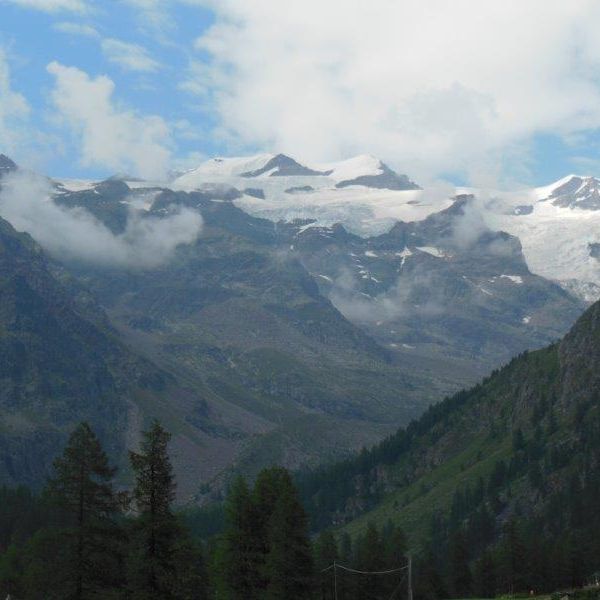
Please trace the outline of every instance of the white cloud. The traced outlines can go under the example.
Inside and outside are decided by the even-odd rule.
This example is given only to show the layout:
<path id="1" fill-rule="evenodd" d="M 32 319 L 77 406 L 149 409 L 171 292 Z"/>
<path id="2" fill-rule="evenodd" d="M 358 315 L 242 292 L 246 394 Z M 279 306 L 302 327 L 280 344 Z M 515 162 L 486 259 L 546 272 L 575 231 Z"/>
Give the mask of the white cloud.
<path id="1" fill-rule="evenodd" d="M 233 139 L 251 146 L 280 150 L 319 160 L 367 152 L 379 155 L 418 178 L 458 169 L 479 171 L 521 152 L 533 135 L 542 131 L 564 135 L 600 125 L 600 45 L 596 25 L 600 19 L 600 4 L 594 0 L 551 2 L 544 0 L 495 0 L 483 3 L 478 0 L 372 0 L 366 3 L 343 0 L 289 0 L 282 11 L 270 0 L 205 0 L 216 14 L 216 23 L 197 41 L 198 48 L 211 54 L 210 69 L 195 67 L 184 88 L 214 97 L 220 122 Z"/>
<path id="2" fill-rule="evenodd" d="M 101 41 L 102 51 L 108 60 L 118 65 L 125 70 L 144 72 L 154 72 L 160 68 L 160 64 L 150 56 L 145 48 L 137 44 L 126 42 L 112 38 L 108 38 Z"/>
<path id="3" fill-rule="evenodd" d="M 171 30 L 174 26 L 174 22 L 168 10 L 170 4 L 162 0 L 121 0 L 136 9 L 139 13 L 141 17 L 142 25 L 147 27 L 161 35 Z"/>
<path id="4" fill-rule="evenodd" d="M 0 195 L 0 215 L 7 220 L 19 231 L 26 231 L 51 254 L 63 260 L 130 268 L 152 268 L 167 262 L 172 256 L 178 246 L 195 242 L 202 229 L 202 219 L 199 213 L 185 208 L 163 218 L 145 217 L 141 213 L 131 212 L 126 229 L 122 234 L 116 235 L 85 210 L 61 208 L 51 200 L 51 189 L 47 179 L 24 170 L 5 177 Z"/>
<path id="5" fill-rule="evenodd" d="M 95 38 L 99 37 L 99 34 L 95 28 L 89 25 L 72 22 L 59 22 L 52 25 L 55 30 L 56 30 L 69 35 L 74 35 Z"/>
<path id="6" fill-rule="evenodd" d="M 161 117 L 142 115 L 118 104 L 113 100 L 114 82 L 106 76 L 91 77 L 83 71 L 53 62 L 46 68 L 55 78 L 55 86 L 50 96 L 60 119 L 70 127 L 80 147 L 81 163 L 85 166 L 100 166 L 121 172 L 125 171 L 149 179 L 161 179 L 167 174 L 170 157 L 171 135 L 169 127 Z"/>
<path id="7" fill-rule="evenodd" d="M 11 3 L 26 8 L 48 12 L 69 11 L 82 13 L 86 11 L 88 7 L 84 0 L 4 0 L 4 2 Z"/>
<path id="8" fill-rule="evenodd" d="M 12 89 L 11 82 L 10 71 L 6 54 L 2 48 L 0 48 L 0 152 L 9 153 L 15 152 L 26 140 L 26 131 L 27 119 L 30 109 L 28 103 L 22 95 Z"/>

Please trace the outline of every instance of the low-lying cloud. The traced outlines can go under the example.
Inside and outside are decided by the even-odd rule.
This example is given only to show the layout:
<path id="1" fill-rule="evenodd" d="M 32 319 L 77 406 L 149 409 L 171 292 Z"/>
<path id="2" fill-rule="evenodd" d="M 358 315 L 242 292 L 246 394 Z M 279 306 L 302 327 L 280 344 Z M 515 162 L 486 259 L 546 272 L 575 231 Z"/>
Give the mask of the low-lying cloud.
<path id="1" fill-rule="evenodd" d="M 20 171 L 3 178 L 0 194 L 0 216 L 6 219 L 19 231 L 26 231 L 45 249 L 53 256 L 62 260 L 124 268 L 155 268 L 167 262 L 173 255 L 179 245 L 193 243 L 200 235 L 203 223 L 201 215 L 191 209 L 181 208 L 164 217 L 145 216 L 143 211 L 131 211 L 125 231 L 121 234 L 114 234 L 90 213 L 83 208 L 66 208 L 56 205 L 51 197 L 52 189 L 47 179 L 31 173 Z"/>
<path id="2" fill-rule="evenodd" d="M 351 321 L 371 324 L 379 322 L 387 323 L 398 319 L 410 317 L 430 317 L 445 312 L 444 300 L 440 291 L 434 284 L 434 280 L 431 274 L 426 272 L 408 272 L 399 276 L 395 284 L 385 292 L 374 296 L 370 296 L 360 292 L 355 278 L 349 270 L 344 270 L 336 279 L 332 290 L 329 295 L 329 299 L 342 314 Z"/>

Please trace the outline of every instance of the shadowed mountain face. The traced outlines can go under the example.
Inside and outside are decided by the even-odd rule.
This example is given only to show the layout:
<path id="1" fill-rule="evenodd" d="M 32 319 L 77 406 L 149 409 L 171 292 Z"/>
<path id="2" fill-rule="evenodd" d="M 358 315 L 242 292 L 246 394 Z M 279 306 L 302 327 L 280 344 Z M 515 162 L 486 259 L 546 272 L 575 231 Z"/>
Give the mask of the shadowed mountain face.
<path id="1" fill-rule="evenodd" d="M 197 243 L 180 246 L 171 261 L 159 268 L 130 270 L 78 264 L 67 265 L 68 272 L 54 264 L 32 240 L 4 223 L 2 325 L 4 350 L 3 405 L 5 409 L 1 480 L 39 483 L 68 431 L 82 418 L 90 421 L 117 460 L 136 439 L 136 432 L 153 417 L 159 417 L 174 434 L 177 472 L 186 476 L 181 486 L 182 499 L 193 495 L 203 481 L 217 476 L 233 462 L 248 473 L 277 461 L 294 467 L 344 455 L 364 444 L 371 444 L 399 423 L 406 422 L 455 382 L 445 375 L 421 377 L 406 366 L 395 364 L 392 355 L 346 318 L 323 295 L 294 252 L 281 242 L 273 223 L 248 216 L 230 202 L 208 200 L 206 194 L 158 192 L 147 217 L 167 216 L 177 204 L 202 212 L 205 230 Z M 60 191 L 56 201 L 65 208 L 84 207 L 116 234 L 123 231 L 128 214 L 123 212 L 124 183 L 116 181 L 80 192 Z M 40 436 L 45 444 L 31 443 Z"/>
<path id="2" fill-rule="evenodd" d="M 209 421 L 201 426 L 238 456 L 240 467 L 252 469 L 278 460 L 293 466 L 339 455 L 375 439 L 399 422 L 406 422 L 453 382 L 445 375 L 424 378 L 394 361 L 392 355 L 356 326 L 349 322 L 320 292 L 314 279 L 286 244 L 282 244 L 273 223 L 248 216 L 229 202 L 214 202 L 197 193 L 175 193 L 166 191 L 157 196 L 149 215 L 161 215 L 177 204 L 200 211 L 204 221 L 203 232 L 197 243 L 180 247 L 174 258 L 161 268 L 128 272 L 118 269 L 102 269 L 77 266 L 73 270 L 106 308 L 113 324 L 132 347 L 200 391 L 207 402 Z"/>
<path id="3" fill-rule="evenodd" d="M 129 400 L 134 390 L 165 391 L 171 380 L 157 369 L 131 355 L 116 338 L 102 312 L 89 295 L 47 260 L 43 252 L 28 235 L 17 233 L 5 220 L 0 221 L 0 404 L 2 434 L 0 438 L 0 481 L 7 483 L 20 482 L 38 486 L 45 474 L 54 455 L 74 425 L 81 420 L 91 420 L 113 455 L 122 454 L 124 438 L 128 429 Z"/>

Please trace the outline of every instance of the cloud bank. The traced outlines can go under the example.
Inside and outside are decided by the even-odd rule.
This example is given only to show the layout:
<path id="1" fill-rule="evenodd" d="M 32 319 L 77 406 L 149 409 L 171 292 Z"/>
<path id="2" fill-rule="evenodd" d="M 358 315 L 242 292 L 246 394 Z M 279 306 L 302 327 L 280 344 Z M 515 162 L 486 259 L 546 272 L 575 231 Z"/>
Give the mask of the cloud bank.
<path id="1" fill-rule="evenodd" d="M 172 256 L 178 246 L 194 242 L 201 233 L 202 221 L 200 214 L 189 209 L 182 209 L 164 218 L 144 217 L 142 213 L 131 211 L 126 230 L 117 236 L 84 209 L 69 209 L 56 205 L 51 199 L 51 188 L 46 178 L 27 172 L 19 171 L 3 179 L 0 194 L 0 215 L 7 220 L 18 230 L 27 232 L 52 255 L 62 260 L 81 262 L 104 266 L 130 268 L 155 268 L 167 262 Z"/>
<path id="2" fill-rule="evenodd" d="M 57 62 L 51 62 L 46 69 L 55 77 L 55 85 L 51 94 L 51 100 L 61 121 L 68 126 L 74 135 L 76 143 L 80 145 L 81 163 L 85 166 L 99 166 L 121 172 L 127 172 L 146 179 L 159 180 L 165 177 L 169 166 L 172 142 L 170 128 L 160 116 L 142 115 L 126 107 L 118 105 L 113 98 L 114 82 L 106 76 L 91 77 L 80 69 L 65 66 Z"/>
<path id="3" fill-rule="evenodd" d="M 278 150 L 321 161 L 366 152 L 381 156 L 397 167 L 419 178 L 455 171 L 485 171 L 514 155 L 520 163 L 533 137 L 539 133 L 553 133 L 567 139 L 575 133 L 600 127 L 600 40 L 596 31 L 600 16 L 600 4 L 594 0 L 561 2 L 509 0 L 482 3 L 476 0 L 420 0 L 352 2 L 345 0 L 289 0 L 281 11 L 269 0 L 204 0 L 216 15 L 215 24 L 195 42 L 198 49 L 210 55 L 209 67 L 200 57 L 192 64 L 183 88 L 209 98 L 221 123 L 223 137 L 235 144 Z"/>

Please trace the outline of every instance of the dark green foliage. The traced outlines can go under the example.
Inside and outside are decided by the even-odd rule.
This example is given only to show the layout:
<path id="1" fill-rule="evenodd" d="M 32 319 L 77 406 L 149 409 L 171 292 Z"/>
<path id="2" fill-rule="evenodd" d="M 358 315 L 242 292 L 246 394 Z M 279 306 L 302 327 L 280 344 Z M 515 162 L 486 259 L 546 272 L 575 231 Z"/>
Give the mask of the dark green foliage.
<path id="1" fill-rule="evenodd" d="M 328 567 L 334 563 L 334 561 L 339 561 L 340 557 L 338 551 L 336 540 L 333 534 L 330 530 L 326 530 L 320 533 L 315 543 L 315 566 L 318 571 L 320 571 Z"/>
<path id="2" fill-rule="evenodd" d="M 490 598 L 494 596 L 496 592 L 496 574 L 494 561 L 491 553 L 486 551 L 481 556 L 475 563 L 474 568 L 474 592 L 477 597 L 486 598 Z"/>
<path id="3" fill-rule="evenodd" d="M 123 557 L 125 550 L 125 539 L 120 525 L 121 497 L 114 492 L 111 481 L 115 471 L 110 465 L 98 439 L 86 423 L 82 423 L 73 432 L 63 453 L 54 461 L 54 472 L 43 497 L 37 497 L 21 488 L 14 491 L 3 490 L 3 499 L 7 502 L 0 508 L 4 552 L 0 557 L 0 593 L 10 593 L 18 597 L 38 599 L 62 599 L 112 598 L 117 596 L 124 583 Z"/>
<path id="4" fill-rule="evenodd" d="M 408 563 L 406 552 L 406 539 L 402 530 L 389 522 L 380 531 L 373 523 L 369 524 L 364 534 L 357 536 L 354 544 L 346 534 L 341 537 L 339 546 L 331 531 L 322 532 L 315 543 L 315 550 L 320 599 L 325 600 L 334 600 L 337 586 L 338 597 L 350 600 L 387 599 L 391 597 L 404 597 L 407 589 Z"/>
<path id="5" fill-rule="evenodd" d="M 469 565 L 470 556 L 466 537 L 463 531 L 459 530 L 455 532 L 450 541 L 448 566 L 449 572 L 450 588 L 453 596 L 458 598 L 469 596 L 472 590 L 472 576 Z"/>
<path id="6" fill-rule="evenodd" d="M 57 523 L 59 518 L 56 507 L 51 504 L 46 497 L 42 498 L 23 486 L 13 489 L 6 487 L 0 487 L 0 552 L 4 551 L 12 544 L 19 544 L 26 541 L 36 532 L 42 528 Z"/>
<path id="7" fill-rule="evenodd" d="M 436 600 L 441 598 L 448 597 L 442 576 L 440 572 L 440 566 L 435 552 L 430 548 L 418 562 L 415 569 L 415 597 L 419 600 Z"/>
<path id="8" fill-rule="evenodd" d="M 289 598 L 309 598 L 313 588 L 313 562 L 308 535 L 307 519 L 290 476 L 286 470 L 281 468 L 272 468 L 261 471 L 251 493 L 244 480 L 240 478 L 233 485 L 228 496 L 226 507 L 226 526 L 219 549 L 220 585 L 227 598 L 238 599 L 268 598 L 274 600 Z"/>
<path id="9" fill-rule="evenodd" d="M 111 467 L 99 441 L 87 423 L 82 423 L 74 431 L 64 452 L 54 463 L 54 476 L 49 480 L 47 494 L 60 508 L 66 517 L 68 526 L 53 533 L 46 532 L 45 542 L 56 551 L 66 557 L 59 588 L 63 598 L 81 599 L 98 597 L 110 590 L 116 590 L 123 582 L 121 567 L 122 533 L 116 521 L 120 508 L 120 501 L 113 489 L 111 481 L 116 471 Z M 56 577 L 58 572 L 52 569 L 51 576 Z"/>
<path id="10" fill-rule="evenodd" d="M 280 480 L 277 502 L 267 525 L 268 552 L 265 564 L 265 572 L 268 583 L 265 597 L 270 600 L 277 600 L 285 598 L 295 598 L 299 600 L 310 597 L 313 584 L 313 565 L 309 540 L 307 518 L 303 508 L 298 500 L 297 493 L 287 472 Z"/>
<path id="11" fill-rule="evenodd" d="M 136 477 L 136 484 L 132 494 L 139 517 L 132 523 L 129 565 L 129 586 L 131 598 L 142 600 L 159 600 L 200 598 L 205 584 L 197 572 L 202 560 L 173 513 L 171 506 L 175 498 L 175 483 L 167 447 L 171 437 L 156 420 L 144 434 L 140 453 L 130 452 L 131 463 Z"/>
<path id="12" fill-rule="evenodd" d="M 384 546 L 379 533 L 377 529 L 373 523 L 369 523 L 366 532 L 356 540 L 355 557 L 355 568 L 365 571 L 380 571 L 385 569 L 384 554 Z M 382 588 L 384 583 L 381 576 L 377 575 L 365 575 L 355 578 L 356 584 L 356 589 L 355 596 L 367 600 L 377 600 L 382 594 Z"/>
<path id="13" fill-rule="evenodd" d="M 256 597 L 260 576 L 260 555 L 255 516 L 256 509 L 252 501 L 248 487 L 244 479 L 239 477 L 232 486 L 228 495 L 226 503 L 226 527 L 219 552 L 220 574 L 221 586 L 231 600 L 246 599 L 251 600 Z"/>

